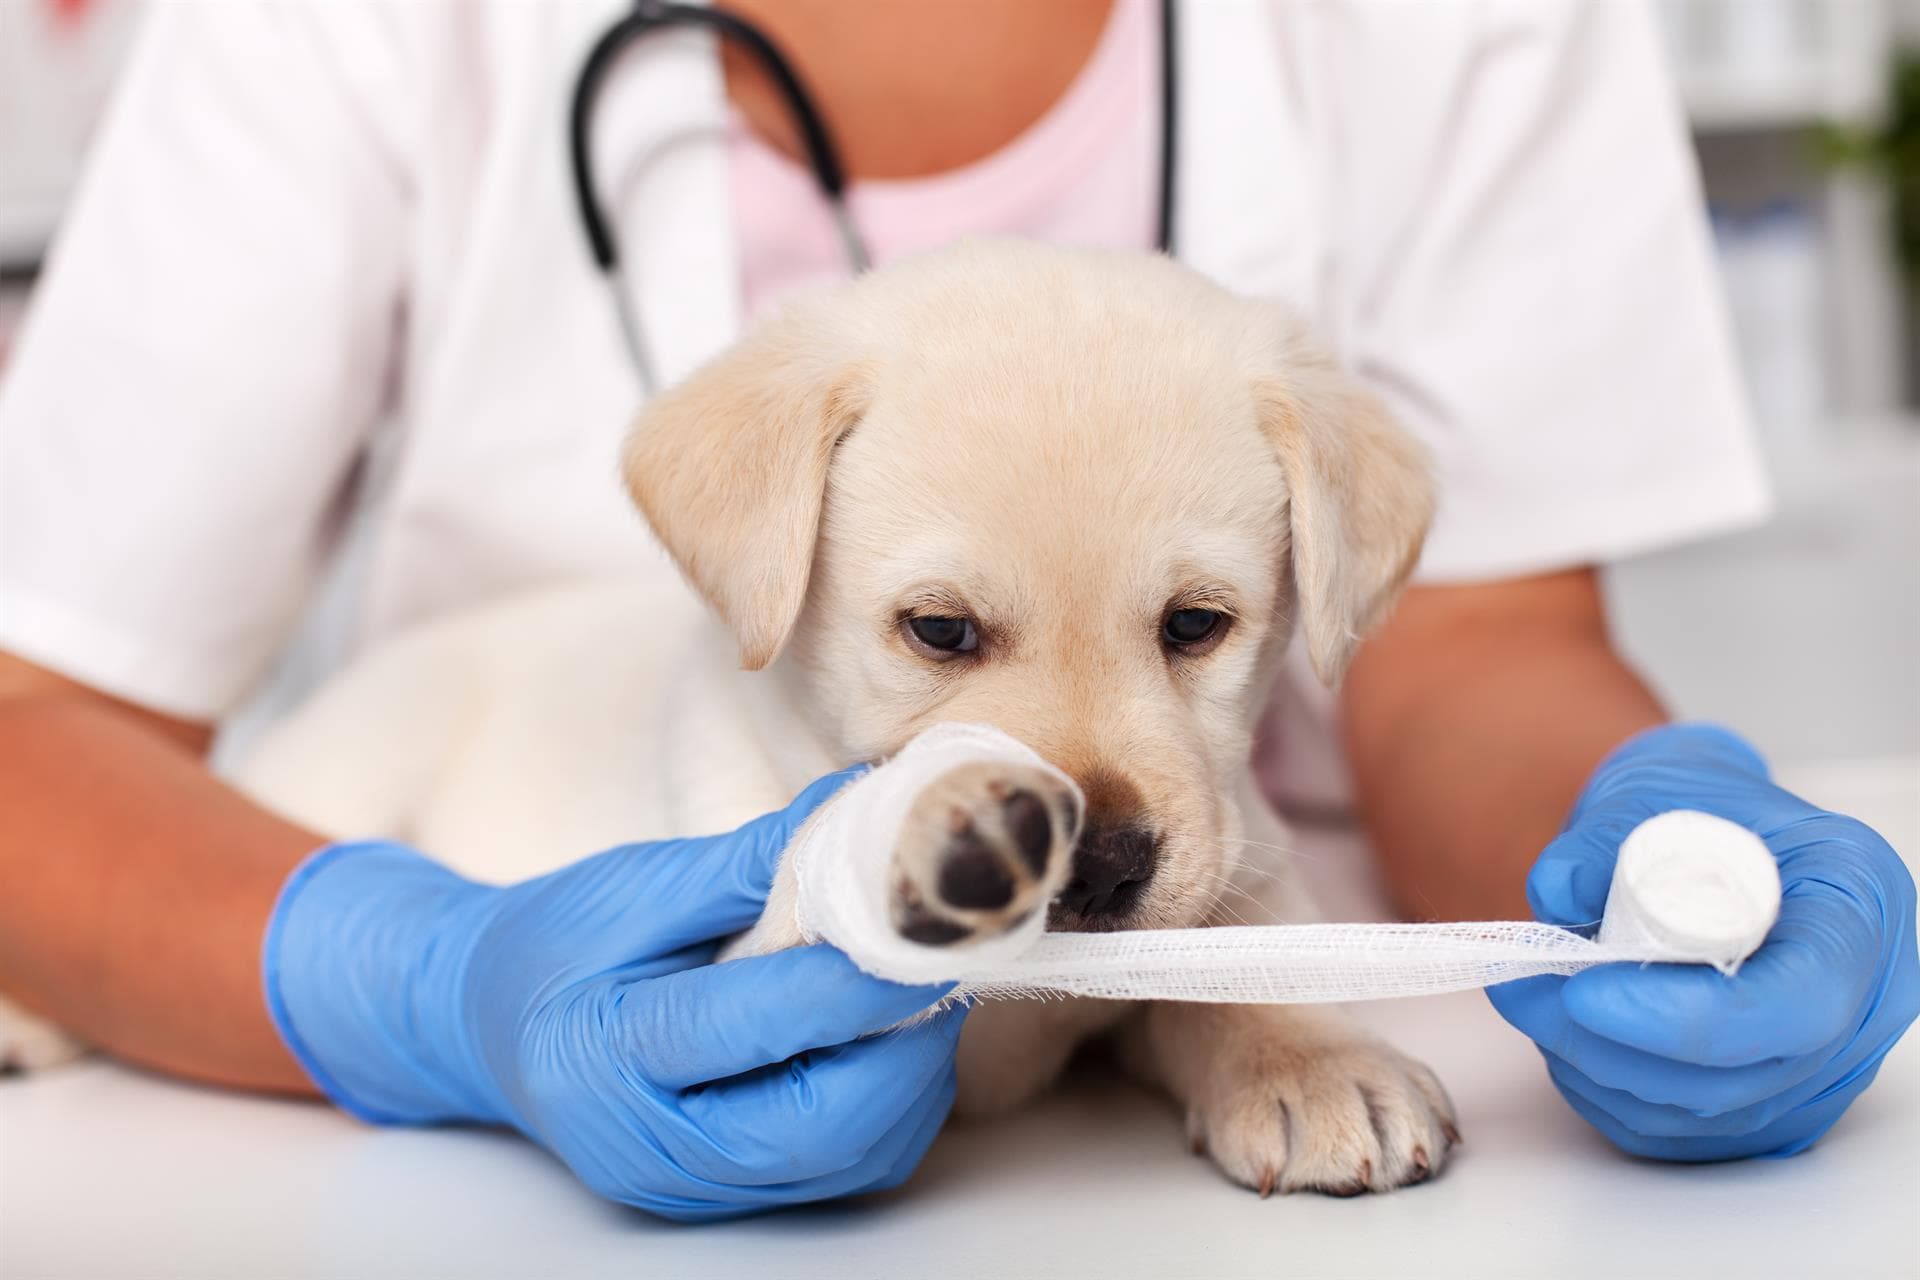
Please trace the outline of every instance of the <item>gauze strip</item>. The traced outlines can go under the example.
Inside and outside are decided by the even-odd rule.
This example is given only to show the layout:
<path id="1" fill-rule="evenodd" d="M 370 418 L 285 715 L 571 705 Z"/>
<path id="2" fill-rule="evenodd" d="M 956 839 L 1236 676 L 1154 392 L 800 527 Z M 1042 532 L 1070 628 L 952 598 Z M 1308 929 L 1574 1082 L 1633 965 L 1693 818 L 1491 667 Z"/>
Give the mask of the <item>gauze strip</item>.
<path id="1" fill-rule="evenodd" d="M 789 847 L 798 877 L 797 917 L 804 937 L 833 943 L 873 976 L 905 983 L 959 982 L 958 995 L 974 998 L 1063 996 L 1232 1003 L 1322 1003 L 1425 995 L 1475 988 L 1541 974 L 1569 975 L 1600 963 L 1707 963 L 1730 975 L 1762 942 L 1778 915 L 1781 891 L 1776 863 L 1757 835 L 1704 812 L 1672 811 L 1646 820 L 1622 842 L 1597 941 L 1558 927 L 1532 922 L 1244 926 L 1103 933 L 1044 933 L 1043 911 L 1000 937 L 942 947 L 909 942 L 893 930 L 888 913 L 889 861 L 909 808 L 920 790 L 957 765 L 998 761 L 1054 770 L 1025 745 L 984 725 L 939 725 L 915 738 L 898 756 L 843 789 Z"/>

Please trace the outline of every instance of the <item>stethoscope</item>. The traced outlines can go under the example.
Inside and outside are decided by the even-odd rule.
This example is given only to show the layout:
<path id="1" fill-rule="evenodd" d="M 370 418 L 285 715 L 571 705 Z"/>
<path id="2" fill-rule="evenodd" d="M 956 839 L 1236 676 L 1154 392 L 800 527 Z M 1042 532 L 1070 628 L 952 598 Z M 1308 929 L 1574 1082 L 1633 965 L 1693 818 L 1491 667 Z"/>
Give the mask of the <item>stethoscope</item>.
<path id="1" fill-rule="evenodd" d="M 705 27 L 749 54 L 774 81 L 800 132 L 809 168 L 838 230 L 851 271 L 857 275 L 872 265 L 870 254 L 846 203 L 847 180 L 835 141 L 808 90 L 782 51 L 754 24 L 724 9 L 654 0 L 636 0 L 632 10 L 596 40 L 575 83 L 569 115 L 569 145 L 573 183 L 579 213 L 594 263 L 610 289 L 624 342 L 644 392 L 650 397 L 659 387 L 642 325 L 635 309 L 614 236 L 597 199 L 590 145 L 592 116 L 599 91 L 616 59 L 644 36 L 676 26 Z M 1175 0 L 1160 0 L 1161 46 L 1161 117 L 1159 194 L 1155 244 L 1161 252 L 1172 252 L 1175 185 L 1176 95 Z"/>

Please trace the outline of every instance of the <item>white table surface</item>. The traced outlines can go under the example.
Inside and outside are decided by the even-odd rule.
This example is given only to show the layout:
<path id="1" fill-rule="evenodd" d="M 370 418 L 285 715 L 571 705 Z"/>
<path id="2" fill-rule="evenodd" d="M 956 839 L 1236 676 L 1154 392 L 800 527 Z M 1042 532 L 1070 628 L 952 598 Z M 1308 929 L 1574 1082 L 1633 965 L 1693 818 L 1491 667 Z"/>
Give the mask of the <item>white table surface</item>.
<path id="1" fill-rule="evenodd" d="M 1260 1201 L 1188 1154 L 1170 1109 L 1095 1068 L 1037 1107 L 993 1125 L 951 1125 L 912 1182 L 891 1195 L 717 1226 L 677 1227 L 597 1201 L 533 1146 L 495 1132 L 374 1130 L 317 1105 L 227 1095 L 168 1082 L 99 1061 L 0 1085 L 0 1277 L 111 1276 L 872 1276 L 1306 1276 L 1319 1275 L 1719 1277 L 1920 1275 L 1920 1042 L 1911 1036 L 1889 1057 L 1876 1083 L 1822 1143 L 1800 1158 L 1710 1166 L 1667 1166 L 1619 1156 L 1554 1095 L 1534 1050 L 1475 993 L 1367 1006 L 1360 1013 L 1436 1068 L 1459 1102 L 1465 1141 L 1442 1178 L 1392 1195 L 1339 1200 L 1303 1195 Z M 1920 831 L 1920 778 L 1909 761 L 1805 775 L 1802 789 L 1876 823 L 1911 860 Z"/>

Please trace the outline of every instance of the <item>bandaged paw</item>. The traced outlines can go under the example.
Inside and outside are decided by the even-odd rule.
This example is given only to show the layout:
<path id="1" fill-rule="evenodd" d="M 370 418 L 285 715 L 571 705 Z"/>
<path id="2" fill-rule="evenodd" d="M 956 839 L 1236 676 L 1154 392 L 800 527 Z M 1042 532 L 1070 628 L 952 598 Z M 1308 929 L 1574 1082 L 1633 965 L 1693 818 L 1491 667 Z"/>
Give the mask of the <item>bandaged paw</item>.
<path id="1" fill-rule="evenodd" d="M 1758 837 L 1734 823 L 1693 811 L 1671 811 L 1645 821 L 1623 841 L 1597 939 L 1539 922 L 1247 926 L 1103 933 L 1045 934 L 1045 911 L 1035 909 L 959 946 L 914 941 L 899 925 L 899 874 L 892 864 L 922 796 L 962 769 L 1013 768 L 1049 783 L 1062 824 L 1078 825 L 1081 799 L 1071 780 L 1017 740 L 986 726 L 947 724 L 925 731 L 891 760 L 844 789 L 788 849 L 797 874 L 797 922 L 805 938 L 830 942 L 875 976 L 905 983 L 958 982 L 961 995 L 980 998 L 1071 995 L 1130 1000 L 1298 1004 L 1400 997 L 1475 988 L 1542 974 L 1571 974 L 1600 963 L 1707 963 L 1730 975 L 1763 941 L 1779 912 L 1781 888 L 1775 860 Z M 1050 867 L 1023 888 L 1057 887 L 1058 867 Z"/>

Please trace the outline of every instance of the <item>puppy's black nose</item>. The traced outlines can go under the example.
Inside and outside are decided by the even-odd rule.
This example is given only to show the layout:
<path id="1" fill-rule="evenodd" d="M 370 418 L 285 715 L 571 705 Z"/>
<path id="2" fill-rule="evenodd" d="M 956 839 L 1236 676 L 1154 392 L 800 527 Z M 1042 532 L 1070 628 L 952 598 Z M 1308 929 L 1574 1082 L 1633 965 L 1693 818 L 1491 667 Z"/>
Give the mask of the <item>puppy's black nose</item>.
<path id="1" fill-rule="evenodd" d="M 1061 906 L 1087 917 L 1121 915 L 1132 907 L 1155 870 L 1159 838 L 1148 827 L 1132 821 L 1110 825 L 1092 824 L 1080 840 L 1074 855 L 1071 879 L 1058 898 Z"/>

